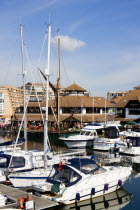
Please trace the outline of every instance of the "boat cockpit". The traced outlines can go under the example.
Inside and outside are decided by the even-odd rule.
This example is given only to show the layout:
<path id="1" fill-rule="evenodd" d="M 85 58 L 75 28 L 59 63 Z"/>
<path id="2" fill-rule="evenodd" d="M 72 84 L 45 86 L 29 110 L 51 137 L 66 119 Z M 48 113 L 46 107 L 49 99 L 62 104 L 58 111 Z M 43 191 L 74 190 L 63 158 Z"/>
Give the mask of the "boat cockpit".
<path id="1" fill-rule="evenodd" d="M 73 159 L 69 159 L 67 163 L 64 163 L 63 161 L 59 164 L 55 164 L 52 169 L 48 178 L 47 177 L 47 182 L 51 183 L 52 184 L 58 184 L 58 185 L 63 182 L 64 184 L 65 182 L 65 186 L 69 187 L 75 184 L 81 180 L 83 175 L 84 176 L 90 174 L 95 174 L 99 171 L 103 170 L 99 165 L 98 166 L 94 160 L 86 158 L 71 158 Z"/>

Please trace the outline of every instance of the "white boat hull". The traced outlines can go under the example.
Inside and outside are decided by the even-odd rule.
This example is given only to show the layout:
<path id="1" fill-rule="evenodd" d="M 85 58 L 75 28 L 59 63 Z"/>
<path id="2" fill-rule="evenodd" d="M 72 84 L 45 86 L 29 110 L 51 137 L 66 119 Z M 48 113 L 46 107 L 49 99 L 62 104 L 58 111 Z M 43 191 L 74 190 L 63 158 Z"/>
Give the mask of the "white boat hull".
<path id="1" fill-rule="evenodd" d="M 93 150 L 106 151 L 112 150 L 119 149 L 119 148 L 121 145 L 122 147 L 120 138 L 116 139 L 110 139 L 102 138 L 98 138 L 100 139 L 96 139 L 94 142 L 93 146 Z M 118 143 L 119 142 L 121 143 Z"/>
<path id="2" fill-rule="evenodd" d="M 122 208 L 128 204 L 130 202 L 132 195 L 127 192 L 124 188 L 122 188 L 109 194 L 88 200 L 82 202 L 76 203 L 70 205 L 66 205 L 62 208 L 65 210 L 76 209 L 76 208 L 83 209 L 92 209 L 94 206 L 94 209 L 99 210 L 107 208 L 114 210 L 117 210 Z"/>
<path id="3" fill-rule="evenodd" d="M 67 188 L 62 192 L 60 198 L 58 194 L 55 198 L 51 199 L 54 200 L 54 201 L 65 204 L 70 204 L 76 202 L 85 200 L 104 195 L 112 192 L 115 191 L 121 187 L 119 183 L 120 181 L 123 185 L 124 184 L 126 180 L 127 180 L 131 173 L 131 169 L 130 168 L 126 168 L 120 167 L 119 169 L 115 169 L 114 171 L 113 167 L 107 167 L 109 168 L 107 172 L 99 174 L 91 175 L 84 179 L 83 179 L 77 183 L 77 184 Z M 48 196 L 42 196 L 44 197 L 51 198 Z M 77 198 L 78 196 L 78 200 Z"/>
<path id="4" fill-rule="evenodd" d="M 46 181 L 47 178 L 49 174 L 51 169 L 49 170 L 41 169 L 37 170 L 39 169 L 31 171 L 30 172 L 18 173 L 14 173 L 9 175 L 9 179 L 13 185 L 13 186 L 17 188 L 28 187 L 32 186 L 36 180 L 41 181 Z"/>
<path id="5" fill-rule="evenodd" d="M 67 147 L 70 148 L 76 148 L 91 147 L 93 145 L 93 141 L 95 140 L 74 140 L 76 141 L 72 140 L 64 140 Z"/>
<path id="6" fill-rule="evenodd" d="M 136 156 L 140 155 L 140 147 L 133 147 L 127 148 L 129 147 L 123 147 L 125 148 L 120 148 L 119 154 L 120 152 L 120 154 L 129 155 Z"/>

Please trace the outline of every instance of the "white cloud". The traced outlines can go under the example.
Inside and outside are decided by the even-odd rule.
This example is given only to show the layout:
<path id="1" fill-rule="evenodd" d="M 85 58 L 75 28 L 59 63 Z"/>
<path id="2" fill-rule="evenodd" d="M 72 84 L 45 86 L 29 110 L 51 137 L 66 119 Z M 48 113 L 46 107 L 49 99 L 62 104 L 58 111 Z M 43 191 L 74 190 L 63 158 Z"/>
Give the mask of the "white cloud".
<path id="1" fill-rule="evenodd" d="M 83 41 L 72 38 L 68 36 L 59 36 L 61 45 L 61 49 L 68 51 L 74 51 L 78 48 L 83 47 L 86 43 Z M 58 37 L 56 36 L 53 38 L 52 38 L 51 42 L 55 45 L 57 45 L 57 41 Z"/>

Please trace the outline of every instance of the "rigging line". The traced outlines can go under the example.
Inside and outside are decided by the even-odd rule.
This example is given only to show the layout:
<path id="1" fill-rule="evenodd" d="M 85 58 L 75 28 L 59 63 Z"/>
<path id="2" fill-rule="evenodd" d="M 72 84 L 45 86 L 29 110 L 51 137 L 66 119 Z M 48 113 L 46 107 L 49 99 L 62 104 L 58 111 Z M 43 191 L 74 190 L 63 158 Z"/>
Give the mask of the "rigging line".
<path id="1" fill-rule="evenodd" d="M 35 85 L 33 74 L 31 68 L 29 58 L 26 47 L 24 45 L 25 49 L 25 52 L 26 54 L 29 67 L 31 73 L 32 79 L 33 80 L 30 92 L 30 96 L 31 94 L 31 92 L 33 88 L 33 86 L 36 87 Z M 36 88 L 35 89 L 35 93 L 39 106 L 40 111 L 41 113 L 41 117 L 44 125 L 44 123 L 43 115 L 40 103 L 39 98 L 37 94 Z"/>
<path id="2" fill-rule="evenodd" d="M 64 70 L 65 75 L 66 73 L 67 78 L 68 79 L 64 81 L 68 81 L 69 85 L 70 83 L 70 79 L 66 68 L 65 65 L 63 57 L 63 51 L 61 49 L 61 57 Z"/>
<path id="3" fill-rule="evenodd" d="M 47 36 L 47 32 L 46 31 L 45 35 L 42 45 L 39 57 L 38 62 L 38 66 L 40 66 L 41 59 L 43 51 L 45 44 Z"/>
<path id="4" fill-rule="evenodd" d="M 29 96 L 26 104 L 25 109 L 25 110 L 23 114 L 22 121 L 21 121 L 18 133 L 15 143 L 14 148 L 12 152 L 12 153 L 9 164 L 8 169 L 10 168 L 12 162 L 14 151 L 15 153 L 15 149 L 17 145 L 17 144 L 20 134 L 20 132 L 22 128 L 25 117 L 26 111 L 28 106 L 29 100 Z"/>

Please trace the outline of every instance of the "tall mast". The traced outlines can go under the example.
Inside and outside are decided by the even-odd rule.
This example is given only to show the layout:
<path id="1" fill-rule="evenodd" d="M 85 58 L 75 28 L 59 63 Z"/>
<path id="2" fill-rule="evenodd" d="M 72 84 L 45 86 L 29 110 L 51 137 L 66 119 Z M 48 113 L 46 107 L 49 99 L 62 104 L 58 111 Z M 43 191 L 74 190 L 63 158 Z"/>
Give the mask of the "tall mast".
<path id="1" fill-rule="evenodd" d="M 107 112 L 106 105 L 106 98 L 105 100 L 105 127 L 106 125 L 107 121 L 106 110 Z"/>
<path id="2" fill-rule="evenodd" d="M 92 98 L 93 106 L 92 113 L 93 111 L 93 124 L 94 122 L 94 98 Z"/>
<path id="3" fill-rule="evenodd" d="M 57 122 L 59 128 L 60 126 L 60 96 L 59 98 L 60 90 L 60 39 L 58 36 L 58 72 L 57 87 L 57 104 L 56 102 L 57 106 Z"/>
<path id="4" fill-rule="evenodd" d="M 23 94 L 24 100 L 23 98 L 24 102 L 24 111 L 23 109 L 24 115 L 24 139 L 25 137 L 24 149 L 27 150 L 27 123 L 26 119 L 27 121 L 26 116 L 26 101 L 25 86 L 25 82 L 26 72 L 25 68 L 24 55 L 24 47 L 23 32 L 22 26 L 20 23 L 20 31 L 21 41 L 21 45 L 22 61 L 22 70 L 23 86 Z"/>
<path id="5" fill-rule="evenodd" d="M 47 68 L 45 70 L 45 75 L 47 79 L 46 82 L 46 112 L 45 116 L 44 129 L 44 166 L 46 169 L 47 165 L 47 160 L 48 144 L 48 140 L 49 142 L 48 135 L 48 105 L 49 91 L 48 93 L 49 85 L 49 79 L 50 63 L 50 49 L 51 33 L 51 25 L 48 25 L 48 49 L 47 56 L 48 54 L 47 59 Z"/>

